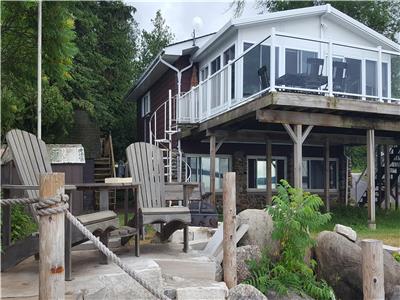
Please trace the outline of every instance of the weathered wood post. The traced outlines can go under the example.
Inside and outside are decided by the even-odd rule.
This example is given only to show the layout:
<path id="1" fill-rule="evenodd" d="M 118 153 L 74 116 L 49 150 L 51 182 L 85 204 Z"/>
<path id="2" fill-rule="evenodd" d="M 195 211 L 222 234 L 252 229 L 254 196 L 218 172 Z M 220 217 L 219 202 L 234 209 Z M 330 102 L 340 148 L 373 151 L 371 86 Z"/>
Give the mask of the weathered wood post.
<path id="1" fill-rule="evenodd" d="M 376 240 L 366 239 L 361 241 L 362 259 L 362 266 L 363 290 L 364 300 L 384 300 L 385 295 L 384 286 L 384 273 L 383 254 L 382 241 Z"/>
<path id="2" fill-rule="evenodd" d="M 43 300 L 48 299 L 64 299 L 65 289 L 65 285 L 64 280 L 65 276 L 64 269 L 64 213 L 52 214 L 54 215 L 40 216 L 39 221 L 39 252 L 40 256 L 39 269 L 39 299 Z M 64 186 L 65 178 L 64 173 L 48 173 L 40 175 L 40 187 L 39 194 L 41 198 L 50 197 L 64 193 Z"/>
<path id="3" fill-rule="evenodd" d="M 235 172 L 228 172 L 224 174 L 223 181 L 223 260 L 224 280 L 226 284 L 229 289 L 237 285 L 237 274 L 236 251 L 236 191 Z"/>

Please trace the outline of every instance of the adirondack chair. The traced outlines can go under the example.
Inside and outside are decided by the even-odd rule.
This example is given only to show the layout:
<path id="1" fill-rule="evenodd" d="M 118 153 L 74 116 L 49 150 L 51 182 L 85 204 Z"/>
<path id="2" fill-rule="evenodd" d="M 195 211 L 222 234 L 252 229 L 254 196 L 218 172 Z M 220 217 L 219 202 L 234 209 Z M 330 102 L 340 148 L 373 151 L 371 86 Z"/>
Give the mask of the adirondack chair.
<path id="1" fill-rule="evenodd" d="M 175 231 L 183 228 L 184 240 L 184 252 L 188 252 L 188 226 L 191 221 L 191 216 L 187 201 L 189 192 L 188 189 L 198 186 L 198 184 L 189 182 L 177 183 L 173 183 L 168 185 L 179 185 L 183 186 L 183 206 L 167 206 L 165 194 L 165 186 L 169 184 L 164 182 L 164 169 L 163 158 L 160 148 L 147 143 L 140 142 L 129 145 L 126 151 L 130 175 L 133 181 L 142 183 L 138 196 L 138 216 L 135 216 L 136 237 L 138 240 L 139 230 L 143 225 L 161 223 L 161 229 L 160 236 L 161 240 L 166 240 Z M 139 256 L 139 246 L 137 242 L 136 255 Z"/>
<path id="2" fill-rule="evenodd" d="M 9 131 L 6 135 L 7 146 L 10 148 L 20 181 L 25 186 L 39 186 L 39 173 L 51 173 L 52 170 L 45 143 L 34 135 L 21 130 L 16 129 Z M 119 227 L 119 223 L 117 215 L 112 211 L 104 210 L 104 211 L 83 215 L 77 217 L 90 231 L 99 236 L 104 243 L 108 243 L 108 236 L 110 231 Z M 23 247 L 23 244 L 18 244 L 14 247 L 10 247 L 4 250 L 2 254 L 2 263 L 11 266 L 34 254 L 37 254 L 38 248 L 38 239 L 30 242 L 30 247 Z M 71 245 L 75 245 L 87 240 L 75 228 L 71 229 L 69 222 L 66 221 L 66 235 L 65 268 L 66 280 L 70 280 L 71 270 Z M 26 192 L 29 198 L 37 198 L 39 194 L 38 190 L 27 187 Z M 30 208 L 35 220 L 37 220 L 37 216 L 33 205 Z M 106 262 L 101 255 L 102 263 Z M 5 263 L 4 258 L 9 259 L 9 261 Z M 72 198 L 69 203 L 72 204 Z"/>

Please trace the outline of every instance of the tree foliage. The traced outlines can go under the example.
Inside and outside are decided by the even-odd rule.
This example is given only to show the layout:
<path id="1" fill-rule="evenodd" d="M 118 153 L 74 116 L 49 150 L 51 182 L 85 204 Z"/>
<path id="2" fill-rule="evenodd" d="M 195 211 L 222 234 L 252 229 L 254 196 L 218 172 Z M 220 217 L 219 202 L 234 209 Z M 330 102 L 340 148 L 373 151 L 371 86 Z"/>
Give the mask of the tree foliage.
<path id="1" fill-rule="evenodd" d="M 400 30 L 400 1 L 376 1 L 372 0 L 368 1 L 333 1 L 325 0 L 303 1 L 275 0 L 256 0 L 255 3 L 256 8 L 261 13 L 273 12 L 291 9 L 307 7 L 319 5 L 330 4 L 337 9 L 359 21 L 369 27 L 395 41 L 395 36 Z M 234 0 L 231 5 L 233 7 L 236 16 L 241 15 L 246 4 L 244 0 Z"/>
<path id="2" fill-rule="evenodd" d="M 275 262 L 271 261 L 265 251 L 260 262 L 251 261 L 249 265 L 252 276 L 247 282 L 253 285 L 265 294 L 270 289 L 274 290 L 279 294 L 286 294 L 289 290 L 297 293 L 301 295 L 308 295 L 315 299 L 335 299 L 332 289 L 323 281 L 317 280 L 314 271 L 316 263 L 313 259 L 309 266 L 304 262 L 304 258 L 308 249 L 315 245 L 315 240 L 311 238 L 310 231 L 314 230 L 327 223 L 330 219 L 330 214 L 322 214 L 319 210 L 323 203 L 320 197 L 309 193 L 305 193 L 300 189 L 292 188 L 286 181 L 282 180 L 280 185 L 278 185 L 278 195 L 273 197 L 273 205 L 267 209 L 274 222 L 274 229 L 272 234 L 272 238 L 280 242 L 281 254 L 279 259 Z"/>
<path id="3" fill-rule="evenodd" d="M 2 128 L 3 132 L 15 127 L 23 128 L 33 132 L 36 132 L 37 90 L 36 86 L 37 82 L 37 12 L 38 6 L 36 2 L 3 2 L 1 4 L 2 13 L 1 18 L 1 32 L 2 36 L 1 59 L 2 68 L 1 73 L 2 87 L 1 91 L 2 101 Z M 75 36 L 72 16 L 65 4 L 61 2 L 43 2 L 42 39 L 43 43 L 42 58 L 43 104 L 43 123 L 45 138 L 52 140 L 57 136 L 65 134 L 72 123 L 72 104 L 62 96 L 61 90 L 66 86 L 69 79 L 72 63 L 72 59 L 77 50 L 73 41 Z"/>

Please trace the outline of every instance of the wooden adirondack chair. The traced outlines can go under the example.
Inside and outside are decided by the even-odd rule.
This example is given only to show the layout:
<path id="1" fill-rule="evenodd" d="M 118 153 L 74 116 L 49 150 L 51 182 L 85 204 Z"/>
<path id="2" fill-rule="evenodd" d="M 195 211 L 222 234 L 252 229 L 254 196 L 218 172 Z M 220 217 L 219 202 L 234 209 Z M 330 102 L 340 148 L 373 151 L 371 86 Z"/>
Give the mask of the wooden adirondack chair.
<path id="1" fill-rule="evenodd" d="M 136 222 L 135 227 L 138 229 L 147 224 L 161 223 L 161 240 L 166 240 L 176 230 L 183 228 L 184 240 L 184 251 L 188 252 L 188 226 L 191 221 L 191 216 L 187 199 L 191 189 L 199 185 L 198 184 L 189 182 L 177 183 L 164 183 L 164 167 L 162 154 L 159 148 L 148 143 L 138 142 L 130 145 L 126 150 L 130 174 L 132 178 L 133 182 L 141 182 L 141 187 L 138 196 L 138 217 L 135 218 Z M 168 185 L 183 186 L 183 206 L 169 206 L 166 202 L 166 193 L 165 186 Z M 139 248 L 137 242 L 136 255 L 139 256 Z M 135 233 L 139 236 L 139 229 Z"/>
<path id="2" fill-rule="evenodd" d="M 39 186 L 39 173 L 51 173 L 52 170 L 45 143 L 34 135 L 24 131 L 16 129 L 9 131 L 6 135 L 7 144 L 11 151 L 20 181 L 25 186 Z M 98 235 L 103 242 L 107 244 L 110 231 L 119 227 L 119 222 L 118 217 L 113 211 L 105 210 L 104 211 L 83 215 L 77 217 L 90 231 Z M 23 247 L 23 244 L 16 244 L 15 247 L 11 246 L 2 252 L 2 263 L 9 267 L 14 265 L 33 254 L 37 254 L 38 248 L 38 238 L 34 241 L 30 241 L 30 247 Z M 71 270 L 71 245 L 75 245 L 87 240 L 74 227 L 71 231 L 70 223 L 66 221 L 66 235 L 65 268 L 66 280 L 70 280 Z M 39 197 L 39 190 L 27 187 L 26 190 L 28 197 L 33 198 Z M 30 207 L 35 220 L 38 220 L 34 207 Z M 104 256 L 102 256 L 102 263 L 105 263 Z M 5 262 L 4 258 L 10 260 Z M 70 205 L 72 201 L 70 197 Z"/>

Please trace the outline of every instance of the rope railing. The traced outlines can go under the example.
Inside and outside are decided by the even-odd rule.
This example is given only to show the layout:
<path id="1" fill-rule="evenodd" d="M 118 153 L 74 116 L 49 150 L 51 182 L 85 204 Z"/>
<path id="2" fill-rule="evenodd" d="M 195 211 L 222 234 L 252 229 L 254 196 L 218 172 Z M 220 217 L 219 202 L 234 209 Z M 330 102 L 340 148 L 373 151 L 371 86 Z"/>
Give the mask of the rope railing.
<path id="1" fill-rule="evenodd" d="M 53 197 L 39 198 L 14 198 L 0 199 L 1 206 L 20 204 L 26 205 L 35 204 L 35 210 L 39 216 L 46 216 L 64 213 L 68 220 L 87 238 L 92 241 L 96 248 L 97 248 L 113 262 L 132 278 L 157 298 L 163 300 L 170 300 L 170 298 L 163 294 L 162 290 L 158 290 L 154 288 L 136 272 L 126 264 L 100 241 L 99 238 L 94 235 L 74 216 L 71 213 L 68 209 L 69 208 L 68 203 L 69 197 L 65 194 L 61 194 Z"/>

